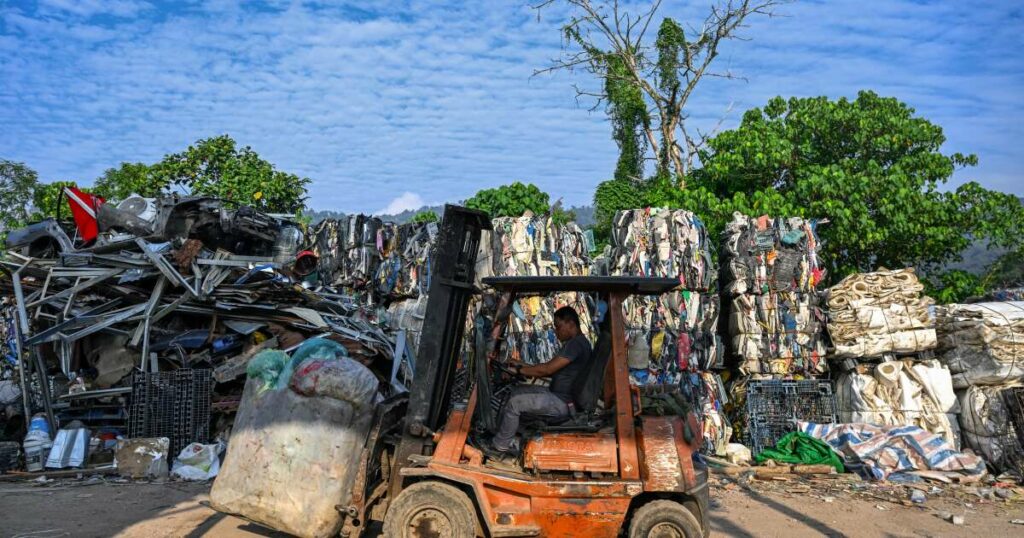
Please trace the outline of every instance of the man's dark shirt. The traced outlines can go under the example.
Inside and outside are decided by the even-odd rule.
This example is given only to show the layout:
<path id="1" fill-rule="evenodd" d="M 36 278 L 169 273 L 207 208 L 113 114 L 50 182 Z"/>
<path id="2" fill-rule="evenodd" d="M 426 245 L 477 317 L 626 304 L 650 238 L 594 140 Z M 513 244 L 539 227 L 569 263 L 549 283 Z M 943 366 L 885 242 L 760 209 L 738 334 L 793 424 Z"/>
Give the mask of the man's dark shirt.
<path id="1" fill-rule="evenodd" d="M 592 352 L 592 348 L 589 340 L 582 333 L 565 342 L 562 347 L 556 355 L 568 359 L 570 363 L 551 376 L 549 390 L 564 401 L 569 402 L 573 401 L 572 388 L 577 377 L 583 374 L 590 367 Z"/>

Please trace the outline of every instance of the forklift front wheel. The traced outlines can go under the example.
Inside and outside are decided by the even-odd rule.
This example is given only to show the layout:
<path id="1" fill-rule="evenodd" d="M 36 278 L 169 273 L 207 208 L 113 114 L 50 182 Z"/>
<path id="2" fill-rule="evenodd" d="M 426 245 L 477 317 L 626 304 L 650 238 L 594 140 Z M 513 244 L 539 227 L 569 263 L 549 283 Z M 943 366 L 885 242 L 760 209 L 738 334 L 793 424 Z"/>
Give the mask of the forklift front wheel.
<path id="1" fill-rule="evenodd" d="M 453 486 L 438 481 L 426 481 L 416 483 L 404 489 L 395 499 L 387 511 L 384 523 L 384 536 L 391 538 L 473 538 L 476 534 L 475 509 L 465 494 Z"/>
<path id="2" fill-rule="evenodd" d="M 632 518 L 629 528 L 629 538 L 701 538 L 703 535 L 699 521 L 686 507 L 679 503 L 667 500 L 655 500 L 645 504 L 636 511 Z"/>

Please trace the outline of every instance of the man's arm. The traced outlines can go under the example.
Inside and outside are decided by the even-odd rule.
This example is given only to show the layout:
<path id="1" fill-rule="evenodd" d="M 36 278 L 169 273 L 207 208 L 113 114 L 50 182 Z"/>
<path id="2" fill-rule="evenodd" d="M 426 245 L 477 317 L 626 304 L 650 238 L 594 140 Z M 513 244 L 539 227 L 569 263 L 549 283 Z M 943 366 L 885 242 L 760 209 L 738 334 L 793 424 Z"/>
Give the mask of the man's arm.
<path id="1" fill-rule="evenodd" d="M 557 356 L 542 364 L 532 365 L 523 365 L 519 364 L 515 366 L 517 373 L 529 377 L 549 377 L 571 363 L 570 359 L 561 356 Z"/>

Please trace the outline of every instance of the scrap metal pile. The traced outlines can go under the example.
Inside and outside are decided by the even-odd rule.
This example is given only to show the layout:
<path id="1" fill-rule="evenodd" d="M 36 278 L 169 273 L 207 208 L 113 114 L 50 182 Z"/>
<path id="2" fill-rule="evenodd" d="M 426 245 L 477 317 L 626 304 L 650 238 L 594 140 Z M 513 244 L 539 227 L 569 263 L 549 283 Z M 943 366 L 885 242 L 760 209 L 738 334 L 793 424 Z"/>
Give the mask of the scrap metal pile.
<path id="1" fill-rule="evenodd" d="M 219 430 L 230 428 L 230 412 L 237 407 L 248 361 L 262 349 L 293 348 L 315 335 L 343 344 L 351 357 L 369 366 L 379 360 L 390 363 L 395 347 L 390 337 L 375 323 L 372 313 L 317 281 L 315 256 L 300 250 L 304 241 L 300 227 L 290 219 L 263 214 L 246 207 L 231 209 L 216 199 L 171 197 L 152 200 L 132 198 L 116 206 L 106 203 L 95 208 L 97 235 L 86 245 L 69 238 L 83 235 L 81 226 L 67 234 L 52 219 L 9 234 L 7 257 L 0 263 L 10 277 L 2 280 L 0 290 L 16 299 L 6 310 L 4 330 L 17 347 L 13 356 L 22 358 L 21 394 L 27 420 L 35 403 L 47 412 L 50 431 L 75 419 L 103 433 L 127 436 L 127 401 L 133 391 L 132 376 L 184 370 L 208 370 L 214 381 L 212 405 Z"/>

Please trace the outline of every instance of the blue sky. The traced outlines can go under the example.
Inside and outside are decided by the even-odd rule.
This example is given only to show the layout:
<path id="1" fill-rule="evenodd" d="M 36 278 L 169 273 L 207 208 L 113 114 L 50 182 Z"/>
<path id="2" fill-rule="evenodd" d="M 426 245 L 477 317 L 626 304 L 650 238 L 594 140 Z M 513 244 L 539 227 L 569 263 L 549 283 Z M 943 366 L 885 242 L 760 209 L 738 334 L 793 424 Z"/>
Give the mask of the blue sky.
<path id="1" fill-rule="evenodd" d="M 589 203 L 595 185 L 610 176 L 617 155 L 604 114 L 587 112 L 591 102 L 577 103 L 570 85 L 590 82 L 583 73 L 530 77 L 560 52 L 559 9 L 536 14 L 523 2 L 402 1 L 324 2 L 162 2 L 134 0 L 0 0 L 0 157 L 26 162 L 45 180 L 74 179 L 87 184 L 119 161 L 153 162 L 202 138 L 227 132 L 284 170 L 311 177 L 312 208 L 370 212 L 464 199 L 479 189 L 517 180 L 530 181 L 569 204 Z M 1018 1 L 831 0 L 799 2 L 782 7 L 783 17 L 753 20 L 744 35 L 751 40 L 731 42 L 722 52 L 719 65 L 747 78 L 747 82 L 714 80 L 702 87 L 689 106 L 693 121 L 707 129 L 735 127 L 743 111 L 777 95 L 848 97 L 865 88 L 900 98 L 946 129 L 948 152 L 978 153 L 981 166 L 956 174 L 957 181 L 973 179 L 993 188 L 1024 195 L 1024 5 Z M 698 21 L 708 3 L 665 1 L 663 14 Z"/>

